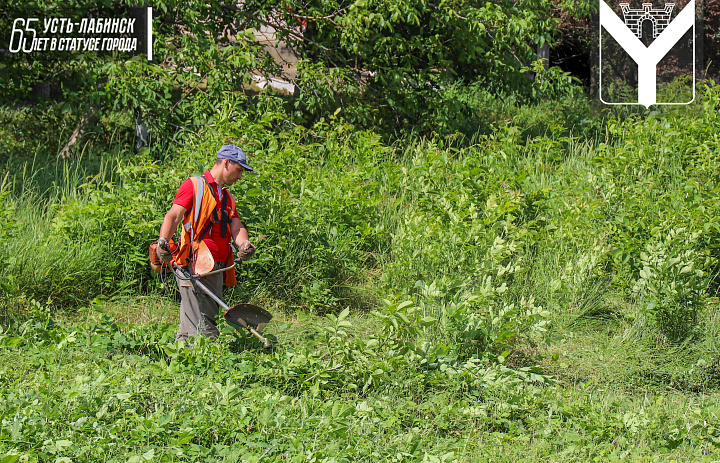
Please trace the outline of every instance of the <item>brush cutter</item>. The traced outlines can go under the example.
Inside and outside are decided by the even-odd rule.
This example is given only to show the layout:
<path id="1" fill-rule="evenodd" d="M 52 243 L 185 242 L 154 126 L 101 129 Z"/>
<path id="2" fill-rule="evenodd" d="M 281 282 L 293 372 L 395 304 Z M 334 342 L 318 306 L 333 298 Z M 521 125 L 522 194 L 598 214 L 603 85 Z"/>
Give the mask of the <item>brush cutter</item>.
<path id="1" fill-rule="evenodd" d="M 270 349 L 272 346 L 272 342 L 261 334 L 264 328 L 272 318 L 272 315 L 267 311 L 259 307 L 249 304 L 238 304 L 231 308 L 207 288 L 204 284 L 199 281 L 200 278 L 206 276 L 224 272 L 233 269 L 240 260 L 236 260 L 232 266 L 216 270 L 211 270 L 214 266 L 214 260 L 210 266 L 206 261 L 209 254 L 209 259 L 212 260 L 209 250 L 203 258 L 198 260 L 202 265 L 195 265 L 195 273 L 191 274 L 185 269 L 179 266 L 173 262 L 173 272 L 180 280 L 190 280 L 208 295 L 224 309 L 224 317 L 226 321 L 237 326 L 244 328 L 260 341 L 265 349 Z M 200 266 L 204 269 L 198 270 Z"/>

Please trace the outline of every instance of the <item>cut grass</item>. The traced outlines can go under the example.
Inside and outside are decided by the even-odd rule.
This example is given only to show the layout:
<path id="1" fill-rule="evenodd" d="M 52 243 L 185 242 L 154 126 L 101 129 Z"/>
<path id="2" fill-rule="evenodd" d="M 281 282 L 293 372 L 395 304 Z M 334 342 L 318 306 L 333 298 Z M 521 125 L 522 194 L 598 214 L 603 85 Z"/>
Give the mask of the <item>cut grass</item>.
<path id="1" fill-rule="evenodd" d="M 271 354 L 250 343 L 238 350 L 229 348 L 230 338 L 189 349 L 188 355 L 171 359 L 140 351 L 91 349 L 77 330 L 110 314 L 122 314 L 123 307 L 137 311 L 120 330 L 127 333 L 144 328 L 134 322 L 157 327 L 172 318 L 176 305 L 171 299 L 142 297 L 117 299 L 97 304 L 97 310 L 76 313 L 69 320 L 59 316 L 57 323 L 68 327 L 61 337 L 44 339 L 41 329 L 23 350 L 0 346 L 0 383 L 4 392 L 0 403 L 5 439 L 0 441 L 0 455 L 12 453 L 87 461 L 96 459 L 124 461 L 150 452 L 159 461 L 217 460 L 232 461 L 331 459 L 339 461 L 514 461 L 711 461 L 717 457 L 714 427 L 720 424 L 720 395 L 712 389 L 702 393 L 690 393 L 652 385 L 628 387 L 625 381 L 630 373 L 650 364 L 643 346 L 622 346 L 622 333 L 602 327 L 605 322 L 574 327 L 572 336 L 548 351 L 542 368 L 559 375 L 558 384 L 538 387 L 529 384 L 515 393 L 466 389 L 452 379 L 439 376 L 432 382 L 417 381 L 421 371 L 395 370 L 382 385 L 363 395 L 348 389 L 340 382 L 316 395 L 309 383 L 288 383 L 267 367 L 293 364 L 291 359 L 330 319 L 306 312 L 285 312 L 273 306 L 275 318 L 265 331 L 280 341 Z M 366 338 L 374 320 L 366 315 L 350 315 L 349 335 Z M 25 422 L 13 435 L 11 423 Z M 550 360 L 551 351 L 561 353 L 557 361 Z"/>
<path id="2" fill-rule="evenodd" d="M 719 348 L 715 335 L 720 321 L 717 311 L 717 299 L 711 299 L 707 303 L 695 335 L 681 344 L 658 344 L 658 338 L 643 318 L 628 316 L 636 309 L 629 305 L 595 315 L 578 318 L 567 317 L 557 321 L 553 331 L 563 334 L 557 341 L 540 349 L 539 356 L 543 369 L 558 377 L 565 385 L 583 386 L 589 383 L 600 384 L 639 393 L 675 390 L 686 393 L 714 392 L 720 385 Z"/>

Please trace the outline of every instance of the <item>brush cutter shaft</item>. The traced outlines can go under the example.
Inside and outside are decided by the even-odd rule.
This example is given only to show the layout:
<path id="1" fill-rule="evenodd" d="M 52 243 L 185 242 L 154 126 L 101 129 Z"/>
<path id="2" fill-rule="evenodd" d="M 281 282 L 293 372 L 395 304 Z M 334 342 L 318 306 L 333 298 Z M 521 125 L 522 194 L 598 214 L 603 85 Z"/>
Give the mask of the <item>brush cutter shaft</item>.
<path id="1" fill-rule="evenodd" d="M 196 279 L 194 283 L 208 295 L 214 300 L 226 311 L 230 309 L 223 301 L 214 294 L 204 285 Z M 249 326 L 244 327 L 261 342 L 263 343 L 264 348 L 268 349 L 272 347 L 272 342 L 266 338 L 256 331 L 253 327 Z"/>
<path id="2" fill-rule="evenodd" d="M 216 302 L 225 310 L 227 310 L 230 308 L 228 306 L 202 283 L 196 279 L 195 278 L 194 283 Z"/>
<path id="3" fill-rule="evenodd" d="M 204 284 L 199 281 L 200 277 L 225 271 L 232 268 L 236 265 L 234 264 L 230 267 L 225 268 L 202 275 L 189 275 L 185 270 L 173 263 L 174 271 L 175 275 L 182 280 L 191 280 L 204 292 L 222 307 L 226 313 L 230 308 L 208 288 Z M 257 332 L 255 328 L 246 325 L 245 328 L 262 343 L 264 348 L 268 349 L 272 347 L 272 342 Z M 183 274 L 188 275 L 187 277 L 180 276 L 179 274 Z"/>
<path id="4" fill-rule="evenodd" d="M 252 327 L 247 326 L 247 328 L 250 333 L 256 337 L 259 341 L 263 343 L 263 348 L 268 349 L 272 347 L 272 342 L 268 339 L 263 336 L 259 333 Z"/>
<path id="5" fill-rule="evenodd" d="M 208 287 L 201 283 L 197 279 L 194 283 L 216 302 L 227 312 L 230 309 L 220 298 L 213 294 L 213 292 L 208 289 Z M 264 348 L 268 349 L 272 347 L 272 342 L 267 338 L 261 334 L 256 331 L 252 326 L 246 326 L 245 328 L 262 343 Z"/>

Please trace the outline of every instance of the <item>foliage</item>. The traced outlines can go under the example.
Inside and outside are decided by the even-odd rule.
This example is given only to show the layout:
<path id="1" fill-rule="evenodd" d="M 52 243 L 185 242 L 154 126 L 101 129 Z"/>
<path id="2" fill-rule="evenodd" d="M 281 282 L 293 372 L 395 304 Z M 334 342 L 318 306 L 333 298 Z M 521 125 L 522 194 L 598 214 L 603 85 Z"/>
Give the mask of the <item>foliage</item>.
<path id="1" fill-rule="evenodd" d="M 122 327 L 107 317 L 70 329 L 31 320 L 0 336 L 0 349 L 10 357 L 22 352 L 28 367 L 37 362 L 40 382 L 47 374 L 54 377 L 40 393 L 55 412 L 33 406 L 22 391 L 12 392 L 2 398 L 3 451 L 24 453 L 31 458 L 68 457 L 84 452 L 86 459 L 98 454 L 110 459 L 150 454 L 162 459 L 197 458 L 207 454 L 247 460 L 262 454 L 306 456 L 309 449 L 304 433 L 295 433 L 296 440 L 279 439 L 298 424 L 289 417 L 299 414 L 306 416 L 308 436 L 323 428 L 323 443 L 313 455 L 327 455 L 338 440 L 360 446 L 360 456 L 381 433 L 388 446 L 408 449 L 401 438 L 396 444 L 391 430 L 400 420 L 407 421 L 409 434 L 417 436 L 406 457 L 437 453 L 448 455 L 457 439 L 456 426 L 470 418 L 473 422 L 502 427 L 504 422 L 491 416 L 456 414 L 475 399 L 472 393 L 459 393 L 457 405 L 451 409 L 435 407 L 436 400 L 410 391 L 422 385 L 441 391 L 454 383 L 486 389 L 486 407 L 492 408 L 495 400 L 520 387 L 544 381 L 544 377 L 535 373 L 516 373 L 504 367 L 468 362 L 455 368 L 426 368 L 416 352 L 397 350 L 408 330 L 395 331 L 389 322 L 367 341 L 353 336 L 347 310 L 336 316 L 329 314 L 313 335 L 294 345 L 281 344 L 278 350 L 266 356 L 249 349 L 249 339 L 226 330 L 219 343 L 209 343 L 199 337 L 190 349 L 171 343 L 173 328 L 167 325 Z M 410 413 L 397 413 L 386 395 L 408 391 L 411 395 L 403 399 Z M 270 447 L 251 445 L 235 455 L 237 440 L 272 443 Z M 335 457 L 353 458 L 352 444 L 336 448 Z M 47 419 L 43 425 L 35 425 L 34 414 L 45 412 Z M 388 380 L 404 370 L 403 381 L 388 384 Z M 126 440 L 108 439 L 105 432 L 126 436 Z M 72 369 L 71 358 L 82 359 L 82 367 Z M 347 392 L 355 390 L 360 396 L 348 403 Z M 438 416 L 433 424 L 426 421 L 427 415 Z M 186 376 L 191 381 L 178 381 L 178 375 Z M 431 320 L 422 320 L 422 325 L 431 326 Z M 38 445 L 26 445 L 30 439 Z"/>
<path id="2" fill-rule="evenodd" d="M 16 204 L 11 200 L 10 192 L 5 190 L 5 183 L 0 188 L 0 242 L 4 242 L 12 237 L 15 233 L 16 218 L 15 220 Z M 0 268 L 6 263 L 0 260 Z M 8 179 L 6 175 L 5 180 Z"/>
<path id="3" fill-rule="evenodd" d="M 547 98 L 549 85 L 560 91 L 573 90 L 558 69 L 551 69 L 540 81 L 541 92 L 525 72 L 536 58 L 536 47 L 553 41 L 558 21 L 552 17 L 549 3 L 542 0 L 505 1 L 482 4 L 460 0 L 436 4 L 413 0 L 400 2 L 379 0 L 353 2 L 315 1 L 304 4 L 301 12 L 292 1 L 283 0 L 272 2 L 247 1 L 232 7 L 216 1 L 208 4 L 167 1 L 154 3 L 154 60 L 150 63 L 141 55 L 76 53 L 53 52 L 9 55 L 0 67 L 0 76 L 12 91 L 0 94 L 0 102 L 15 103 L 38 100 L 44 86 L 52 102 L 76 116 L 124 110 L 135 114 L 135 123 L 146 122 L 157 141 L 167 143 L 177 132 L 197 133 L 196 127 L 214 123 L 220 105 L 230 96 L 241 105 L 252 108 L 252 102 L 244 99 L 253 74 L 281 76 L 283 72 L 251 31 L 269 28 L 301 58 L 294 83 L 300 93 L 292 97 L 293 120 L 311 125 L 326 114 L 341 110 L 348 121 L 361 127 L 381 127 L 394 133 L 443 133 L 427 115 L 444 107 L 446 87 L 478 81 L 497 94 L 519 93 L 534 98 Z M 34 6 L 10 2 L 0 16 L 3 43 L 8 43 L 13 18 L 63 16 L 126 17 L 133 2 L 100 4 L 76 0 L 69 5 L 50 0 Z M 562 85 L 547 84 L 554 80 Z"/>
<path id="4" fill-rule="evenodd" d="M 62 193 L 46 204 L 45 213 L 22 221 L 22 231 L 11 237 L 14 254 L 7 254 L 7 277 L 26 298 L 66 305 L 102 294 L 158 287 L 145 263 L 147 248 L 179 185 L 187 176 L 207 169 L 219 144 L 233 141 L 247 148 L 257 172 L 233 187 L 241 217 L 259 248 L 257 258 L 246 263 L 241 270 L 242 284 L 230 298 L 271 298 L 289 305 L 326 311 L 346 307 L 372 307 L 389 293 L 410 296 L 423 292 L 417 281 L 441 294 L 426 301 L 429 316 L 440 318 L 448 304 L 476 298 L 477 307 L 496 312 L 534 298 L 536 305 L 559 315 L 602 303 L 588 289 L 615 290 L 622 298 L 651 297 L 633 290 L 645 265 L 643 255 L 656 237 L 681 228 L 694 237 L 695 269 L 706 275 L 701 287 L 711 284 L 717 271 L 717 194 L 713 153 L 717 123 L 711 110 L 717 89 L 706 88 L 706 111 L 608 117 L 607 122 L 578 114 L 567 118 L 540 105 L 520 107 L 504 102 L 485 107 L 489 114 L 509 121 L 489 127 L 492 132 L 457 144 L 454 138 L 411 139 L 388 146 L 375 132 L 359 131 L 332 115 L 308 129 L 285 122 L 281 100 L 266 94 L 253 111 L 239 112 L 232 98 L 220 107 L 214 130 L 201 130 L 202 139 L 188 133 L 177 138 L 183 142 L 163 156 L 174 162 L 158 162 L 143 154 L 128 158 L 122 151 L 89 179 L 82 170 L 67 169 Z M 477 108 L 494 100 L 488 92 L 473 101 Z M 38 253 L 38 243 L 56 242 L 51 251 Z M 62 270 L 67 261 L 77 265 L 71 273 Z M 568 114 L 580 104 L 562 103 Z M 31 269 L 24 263 L 43 256 Z M 33 209 L 31 198 L 19 211 Z M 103 261 L 101 249 L 115 257 Z M 682 240 L 668 252 L 677 254 Z M 23 184 L 32 192 L 33 179 Z"/>
<path id="5" fill-rule="evenodd" d="M 388 461 L 549 460 L 715 458 L 720 440 L 715 393 L 720 382 L 716 289 L 719 271 L 720 193 L 717 162 L 720 90 L 711 84 L 702 85 L 702 105 L 684 108 L 595 110 L 567 73 L 532 60 L 532 45 L 553 40 L 554 23 L 546 1 L 490 4 L 360 1 L 351 5 L 312 1 L 302 13 L 287 3 L 208 4 L 207 16 L 196 15 L 197 5 L 157 4 L 162 23 L 157 53 L 179 59 L 156 65 L 140 60 L 74 58 L 58 65 L 51 55 L 37 67 L 56 65 L 58 82 L 77 78 L 51 109 L 1 110 L 0 268 L 0 461 L 184 461 L 193 460 Z M 138 312 L 121 298 L 105 305 L 101 300 L 129 294 L 150 295 L 175 310 L 175 301 L 155 293 L 163 282 L 148 269 L 146 253 L 181 181 L 210 167 L 219 146 L 230 141 L 246 148 L 256 172 L 230 188 L 258 253 L 241 267 L 239 287 L 225 294 L 226 301 L 248 300 L 273 307 L 276 318 L 267 331 L 277 349 L 260 353 L 256 339 L 225 327 L 218 343 L 197 337 L 189 347 L 174 343 L 174 322 L 123 324 L 97 313 L 116 303 L 125 314 Z M 241 92 L 249 71 L 274 68 L 244 30 L 269 23 L 304 56 L 297 82 L 303 93 L 294 100 L 264 92 L 249 96 Z M 82 155 L 61 165 L 51 162 L 74 122 L 64 104 L 105 105 L 102 126 L 80 149 Z M 128 106 L 141 106 L 165 139 L 132 155 Z M 36 81 L 20 58 L 4 71 L 24 99 Z M 228 22 L 238 25 L 237 34 L 220 34 Z M 27 7 L 14 3 L 2 13 L 22 11 Z M 453 23 L 455 36 L 441 22 Z"/>
<path id="6" fill-rule="evenodd" d="M 548 2 L 532 0 L 481 4 L 461 0 L 437 3 L 411 0 L 399 2 L 372 0 L 349 3 L 320 1 L 305 3 L 302 14 L 296 11 L 292 2 L 270 5 L 264 2 L 244 2 L 245 9 L 262 11 L 265 16 L 278 18 L 269 22 L 302 58 L 298 71 L 298 85 L 301 91 L 300 102 L 305 116 L 317 117 L 341 107 L 348 120 L 363 127 L 380 126 L 398 132 L 428 133 L 439 130 L 425 115 L 444 104 L 443 89 L 456 83 L 466 83 L 479 80 L 496 93 L 526 92 L 532 83 L 525 75 L 525 69 L 536 57 L 535 45 L 552 42 L 557 22 L 550 13 Z M 326 98 L 331 89 L 324 83 L 331 80 L 336 98 Z"/>
<path id="7" fill-rule="evenodd" d="M 303 316 L 294 323 L 274 322 L 267 332 L 277 336 L 275 351 L 262 352 L 254 338 L 225 329 L 215 344 L 198 337 L 190 348 L 172 344 L 175 327 L 167 324 L 123 325 L 98 311 L 103 306 L 92 305 L 85 320 L 70 324 L 28 320 L 0 333 L 0 382 L 5 392 L 0 398 L 0 453 L 6 459 L 42 460 L 171 461 L 205 460 L 256 461 L 262 459 L 362 461 L 464 461 L 487 458 L 495 460 L 566 457 L 571 458 L 670 458 L 689 455 L 717 457 L 717 404 L 710 398 L 671 392 L 608 390 L 588 382 L 573 386 L 555 382 L 532 367 L 512 368 L 475 357 L 460 363 L 419 344 L 412 348 L 408 341 L 434 335 L 438 321 L 420 317 L 422 311 L 415 303 L 390 302 L 377 311 L 380 323 L 372 322 L 369 334 L 360 327 L 367 322 L 346 312 L 322 317 Z"/>
<path id="8" fill-rule="evenodd" d="M 688 235 L 683 228 L 670 230 L 666 236 L 653 236 L 651 241 L 646 244 L 645 251 L 640 254 L 642 267 L 634 289 L 641 297 L 641 303 L 646 305 L 645 310 L 659 325 L 661 332 L 672 340 L 684 339 L 695 325 L 698 313 L 702 306 L 702 295 L 707 286 L 707 275 L 702 269 L 712 268 L 712 262 L 708 262 L 710 256 L 704 256 L 697 251 L 700 231 Z"/>
<path id="9" fill-rule="evenodd" d="M 42 173 L 8 189 L 2 200 L 8 225 L 4 233 L 2 308 L 0 343 L 0 451 L 4 458 L 138 461 L 295 459 L 467 461 L 484 454 L 491 460 L 534 458 L 645 458 L 678 455 L 713 456 L 717 451 L 716 402 L 709 394 L 718 386 L 717 325 L 710 303 L 717 270 L 718 203 L 716 87 L 706 88 L 703 109 L 568 118 L 539 104 L 528 107 L 502 102 L 486 109 L 502 121 L 462 144 L 441 136 L 385 144 L 379 134 L 354 128 L 332 114 L 308 128 L 286 122 L 281 100 L 265 95 L 253 112 L 240 112 L 231 97 L 218 110 L 215 128 L 178 136 L 180 143 L 167 153 L 118 154 L 94 173 L 67 165 L 52 186 L 41 184 Z M 246 146 L 256 171 L 231 188 L 258 250 L 256 259 L 243 264 L 241 285 L 226 300 L 253 299 L 285 307 L 266 332 L 276 341 L 276 351 L 261 353 L 254 338 L 226 329 L 216 344 L 199 337 L 189 349 L 173 343 L 174 323 L 121 324 L 96 314 L 97 296 L 152 291 L 156 286 L 144 256 L 181 181 L 207 168 L 218 146 L 226 141 Z M 600 326 L 617 346 L 633 345 L 606 358 L 619 359 L 607 388 L 592 382 L 605 361 L 590 338 L 573 351 L 589 365 L 568 368 L 579 327 L 594 335 Z M 61 323 L 56 315 L 59 305 L 74 308 L 75 320 Z M 654 322 L 642 333 L 643 316 Z M 494 101 L 488 93 L 472 103 Z"/>

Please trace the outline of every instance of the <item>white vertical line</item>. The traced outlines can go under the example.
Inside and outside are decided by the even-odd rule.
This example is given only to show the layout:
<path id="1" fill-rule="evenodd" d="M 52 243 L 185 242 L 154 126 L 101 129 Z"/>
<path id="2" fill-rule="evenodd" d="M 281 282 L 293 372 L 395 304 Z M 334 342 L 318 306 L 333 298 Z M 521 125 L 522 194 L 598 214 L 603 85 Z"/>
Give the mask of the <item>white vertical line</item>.
<path id="1" fill-rule="evenodd" d="M 152 7 L 148 7 L 147 10 L 147 60 L 152 62 L 153 57 L 152 34 Z"/>

